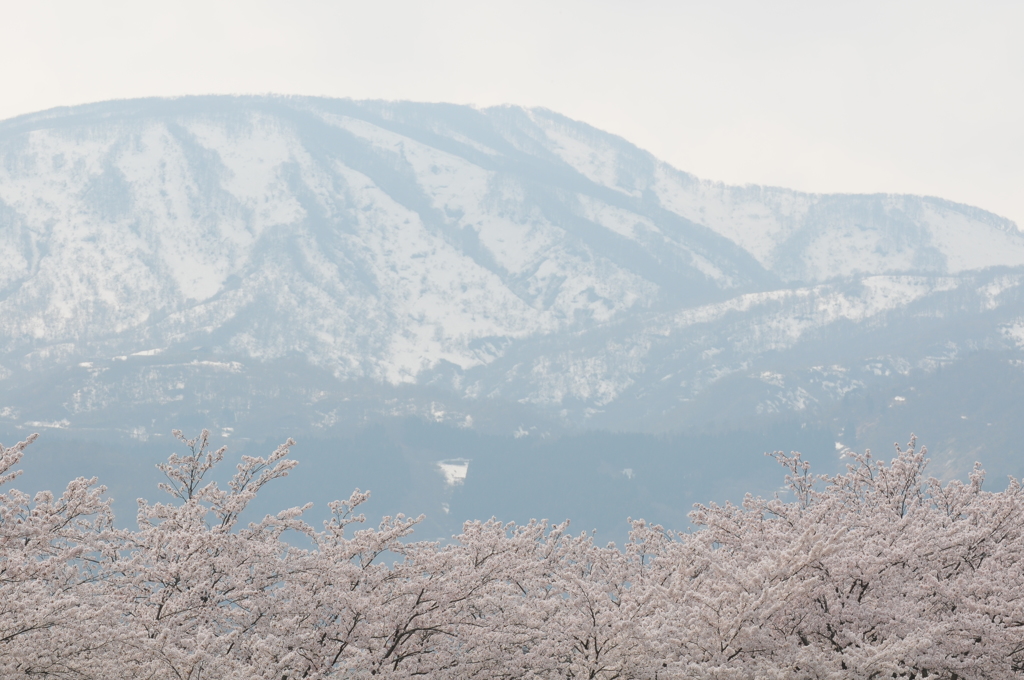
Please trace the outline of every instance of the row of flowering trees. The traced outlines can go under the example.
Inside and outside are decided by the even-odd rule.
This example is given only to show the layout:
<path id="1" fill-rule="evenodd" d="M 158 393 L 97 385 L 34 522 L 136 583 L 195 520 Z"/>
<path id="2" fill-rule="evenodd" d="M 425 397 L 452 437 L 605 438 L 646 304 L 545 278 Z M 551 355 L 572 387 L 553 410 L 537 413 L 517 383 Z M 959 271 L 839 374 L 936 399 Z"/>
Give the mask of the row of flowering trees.
<path id="1" fill-rule="evenodd" d="M 118 529 L 96 480 L 75 479 L 60 497 L 9 490 L 0 495 L 0 677 L 189 679 L 410 678 L 1005 678 L 1024 675 L 1024 498 L 1016 480 L 999 493 L 982 490 L 983 473 L 977 468 L 968 481 L 942 484 L 925 476 L 925 452 L 912 444 L 887 464 L 856 454 L 844 474 L 814 477 L 799 455 L 774 454 L 787 471 L 788 500 L 747 497 L 740 506 L 698 506 L 691 516 L 696 530 L 676 534 L 636 520 L 622 549 L 541 521 L 520 525 L 473 521 L 448 545 L 410 540 L 417 519 L 391 516 L 369 529 L 357 511 L 365 492 L 332 504 L 330 517 L 319 530 L 304 521 L 302 506 L 242 527 L 238 517 L 264 485 L 287 474 L 296 463 L 289 455 L 290 441 L 265 458 L 243 457 L 227 489 L 207 480 L 225 452 L 209 450 L 206 432 L 185 443 L 187 455 L 172 455 L 162 467 L 169 503 L 139 503 L 137 530 Z M 8 488 L 29 440 L 0 450 L 0 484 Z M 283 540 L 286 531 L 307 536 L 306 548 Z"/>

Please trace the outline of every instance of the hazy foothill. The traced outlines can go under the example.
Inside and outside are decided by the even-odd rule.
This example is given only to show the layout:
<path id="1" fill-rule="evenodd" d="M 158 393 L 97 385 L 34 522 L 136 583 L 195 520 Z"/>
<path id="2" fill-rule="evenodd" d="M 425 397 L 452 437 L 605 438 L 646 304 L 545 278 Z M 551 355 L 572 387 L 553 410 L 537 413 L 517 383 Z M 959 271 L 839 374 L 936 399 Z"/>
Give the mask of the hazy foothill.
<path id="1" fill-rule="evenodd" d="M 676 169 L 618 137 L 545 109 L 286 97 L 208 97 L 108 101 L 0 121 L 0 431 L 6 444 L 0 462 L 0 673 L 3 677 L 260 678 L 392 677 L 483 678 L 1004 678 L 1024 674 L 1024 555 L 1020 403 L 1024 394 L 1024 234 L 1007 218 L 936 197 L 824 194 L 710 182 Z"/>

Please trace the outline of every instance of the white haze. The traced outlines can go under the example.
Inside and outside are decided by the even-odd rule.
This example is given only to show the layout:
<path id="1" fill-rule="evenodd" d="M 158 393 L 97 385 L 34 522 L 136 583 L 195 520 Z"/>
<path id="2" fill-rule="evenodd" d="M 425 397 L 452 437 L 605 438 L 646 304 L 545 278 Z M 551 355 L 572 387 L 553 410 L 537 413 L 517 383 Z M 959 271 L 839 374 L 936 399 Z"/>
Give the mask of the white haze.
<path id="1" fill-rule="evenodd" d="M 1024 45 L 1017 37 L 1024 22 L 1024 4 L 927 2 L 797 3 L 558 2 L 474 3 L 183 2 L 174 3 L 7 3 L 0 28 L 0 119 L 55 106 L 118 98 L 206 93 L 285 93 L 468 103 L 484 106 L 505 102 L 546 107 L 626 137 L 683 170 L 732 183 L 761 183 L 812 191 L 903 192 L 938 196 L 983 207 L 1024 224 L 1024 132 Z"/>

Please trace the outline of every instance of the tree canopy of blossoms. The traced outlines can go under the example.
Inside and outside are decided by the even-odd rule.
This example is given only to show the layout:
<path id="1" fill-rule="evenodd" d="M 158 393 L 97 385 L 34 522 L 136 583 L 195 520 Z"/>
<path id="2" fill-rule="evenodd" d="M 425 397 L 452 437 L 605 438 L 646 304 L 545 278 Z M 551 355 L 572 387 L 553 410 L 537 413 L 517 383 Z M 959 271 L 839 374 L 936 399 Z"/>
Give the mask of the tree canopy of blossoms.
<path id="1" fill-rule="evenodd" d="M 983 491 L 984 474 L 977 466 L 968 480 L 943 483 L 926 476 L 926 452 L 912 443 L 887 463 L 859 454 L 836 476 L 814 475 L 799 454 L 773 454 L 786 472 L 787 494 L 768 499 L 748 496 L 739 504 L 697 506 L 690 516 L 695 529 L 676 533 L 635 520 L 625 546 L 598 545 L 588 533 L 572 534 L 566 524 L 470 521 L 449 544 L 412 540 L 418 518 L 386 517 L 373 528 L 358 511 L 369 495 L 359 491 L 330 505 L 331 516 L 316 528 L 303 517 L 309 506 L 291 508 L 242 527 L 238 518 L 261 488 L 294 468 L 290 440 L 265 458 L 243 456 L 225 489 L 208 478 L 224 460 L 225 449 L 211 450 L 206 431 L 193 440 L 175 432 L 185 449 L 160 466 L 166 477 L 164 503 L 139 502 L 136 530 L 116 529 L 104 490 L 94 479 L 75 479 L 59 497 L 44 491 L 31 496 L 10 488 L 19 462 L 35 436 L 0 452 L 0 677 L 186 680 L 365 678 L 780 679 L 903 678 L 967 679 L 1024 677 L 1024 499 L 1017 479 L 1000 491 Z M 306 539 L 284 541 L 286 531 Z"/>

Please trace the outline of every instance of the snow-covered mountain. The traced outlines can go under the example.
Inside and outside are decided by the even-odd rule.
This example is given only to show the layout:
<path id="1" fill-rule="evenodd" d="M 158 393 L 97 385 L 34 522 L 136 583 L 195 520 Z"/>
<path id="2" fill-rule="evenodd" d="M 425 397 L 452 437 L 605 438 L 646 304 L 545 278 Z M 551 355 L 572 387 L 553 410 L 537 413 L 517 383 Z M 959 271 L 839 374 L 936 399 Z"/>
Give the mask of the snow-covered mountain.
<path id="1" fill-rule="evenodd" d="M 596 428 L 653 432 L 731 427 L 784 418 L 834 430 L 838 447 L 863 443 L 893 414 L 942 401 L 950 366 L 985 365 L 970 375 L 1018 381 L 1024 360 L 1024 236 L 1012 222 L 982 210 L 934 198 L 896 195 L 816 195 L 769 187 L 732 187 L 680 172 L 620 138 L 545 110 L 275 97 L 196 97 L 112 102 L 44 112 L 0 122 L 0 415 L 10 428 L 116 429 L 141 438 L 186 421 L 250 434 L 330 431 L 391 416 L 412 415 L 484 431 L 525 434 Z M 951 434 L 948 459 L 969 455 L 969 447 Z M 966 423 L 984 415 L 956 413 Z"/>

